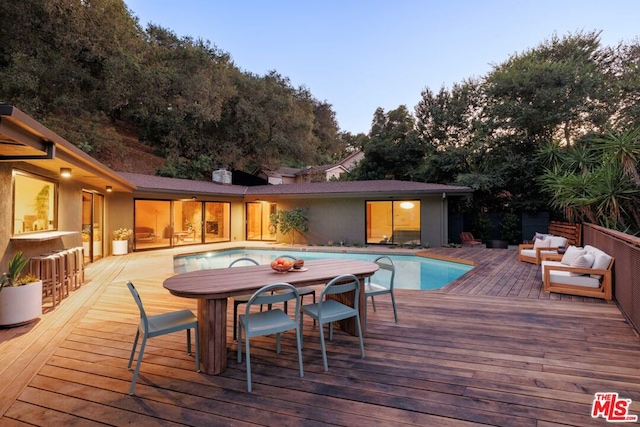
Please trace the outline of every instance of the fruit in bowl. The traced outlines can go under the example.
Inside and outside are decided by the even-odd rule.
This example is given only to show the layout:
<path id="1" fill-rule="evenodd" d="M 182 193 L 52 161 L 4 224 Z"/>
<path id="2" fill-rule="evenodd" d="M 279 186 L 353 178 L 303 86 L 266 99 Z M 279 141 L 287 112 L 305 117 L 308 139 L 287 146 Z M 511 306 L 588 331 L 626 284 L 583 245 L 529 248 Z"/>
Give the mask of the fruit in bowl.
<path id="1" fill-rule="evenodd" d="M 295 269 L 300 269 L 302 268 L 304 264 L 304 260 L 300 259 L 299 259 L 295 261 L 294 260 L 293 267 Z"/>
<path id="2" fill-rule="evenodd" d="M 279 272 L 286 272 L 292 269 L 293 267 L 293 261 L 290 261 L 282 258 L 278 258 L 270 263 L 271 268 L 276 271 Z"/>

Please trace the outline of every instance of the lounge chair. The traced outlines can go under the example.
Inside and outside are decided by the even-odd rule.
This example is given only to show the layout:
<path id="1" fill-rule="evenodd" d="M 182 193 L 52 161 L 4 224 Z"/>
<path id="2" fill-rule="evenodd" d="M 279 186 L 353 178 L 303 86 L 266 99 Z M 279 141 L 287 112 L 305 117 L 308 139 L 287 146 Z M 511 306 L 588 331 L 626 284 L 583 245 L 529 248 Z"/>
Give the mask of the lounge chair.
<path id="1" fill-rule="evenodd" d="M 467 232 L 462 232 L 460 235 L 462 246 L 468 245 L 471 246 L 477 246 L 482 245 L 482 241 L 478 240 L 476 240 L 472 234 L 473 233 Z"/>

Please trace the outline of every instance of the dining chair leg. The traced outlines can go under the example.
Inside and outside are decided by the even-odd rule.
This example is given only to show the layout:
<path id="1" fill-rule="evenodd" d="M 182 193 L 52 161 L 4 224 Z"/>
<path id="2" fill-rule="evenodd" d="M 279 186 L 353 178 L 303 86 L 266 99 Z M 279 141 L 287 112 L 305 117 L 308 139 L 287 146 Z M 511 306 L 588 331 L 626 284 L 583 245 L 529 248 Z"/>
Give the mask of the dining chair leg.
<path id="1" fill-rule="evenodd" d="M 325 342 L 323 329 L 323 325 L 321 323 L 320 325 L 320 332 L 321 348 L 323 360 L 324 371 L 328 371 L 328 364 L 327 359 Z"/>
<path id="2" fill-rule="evenodd" d="M 296 332 L 297 345 L 298 355 L 299 369 L 300 373 L 300 377 L 304 376 L 303 364 L 302 359 L 302 332 L 299 328 Z"/>
<path id="3" fill-rule="evenodd" d="M 141 365 L 142 359 L 146 344 L 147 338 L 145 334 L 142 341 L 141 346 L 138 357 L 136 362 L 136 366 L 134 372 L 130 389 L 129 394 L 132 395 L 134 394 L 134 390 L 136 385 L 140 367 Z"/>
<path id="4" fill-rule="evenodd" d="M 360 346 L 361 352 L 361 357 L 365 359 L 365 353 L 363 339 L 362 329 L 359 315 L 356 316 L 356 321 L 359 339 Z"/>
<path id="5" fill-rule="evenodd" d="M 132 363 L 137 345 L 140 333 L 140 331 L 138 330 L 134 339 L 133 347 L 132 348 L 128 365 L 128 369 L 131 369 Z"/>
<path id="6" fill-rule="evenodd" d="M 250 349 L 250 339 L 247 337 L 245 337 L 245 343 L 246 349 L 245 351 L 246 355 L 246 359 L 247 381 L 247 387 L 248 392 L 252 392 L 251 374 L 251 370 Z"/>
<path id="7" fill-rule="evenodd" d="M 391 292 L 392 306 L 393 307 L 395 323 L 398 323 L 398 319 L 396 305 L 395 298 L 393 292 Z M 366 324 L 366 321 L 365 322 Z"/>
<path id="8" fill-rule="evenodd" d="M 372 304 L 374 313 L 375 311 L 376 313 L 376 309 L 375 300 L 373 296 L 371 296 Z"/>

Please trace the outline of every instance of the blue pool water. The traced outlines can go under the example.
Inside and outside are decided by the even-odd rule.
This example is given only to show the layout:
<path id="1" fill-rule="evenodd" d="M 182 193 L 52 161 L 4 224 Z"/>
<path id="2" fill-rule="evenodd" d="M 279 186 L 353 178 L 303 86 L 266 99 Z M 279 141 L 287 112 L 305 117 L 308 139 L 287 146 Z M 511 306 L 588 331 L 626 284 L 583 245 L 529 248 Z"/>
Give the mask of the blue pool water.
<path id="1" fill-rule="evenodd" d="M 174 272 L 181 273 L 205 269 L 222 268 L 227 267 L 231 261 L 241 257 L 250 257 L 262 264 L 267 264 L 281 255 L 287 254 L 304 260 L 323 259 L 350 259 L 372 261 L 380 254 L 341 253 L 313 251 L 283 251 L 282 253 L 271 250 L 247 249 L 238 249 L 183 255 L 174 257 Z M 411 255 L 394 254 L 390 255 L 396 267 L 395 288 L 400 289 L 429 290 L 441 288 L 470 270 L 474 266 L 463 264 L 437 260 Z M 383 276 L 389 273 L 382 270 L 376 273 L 376 277 Z M 384 281 L 385 277 L 378 279 Z"/>

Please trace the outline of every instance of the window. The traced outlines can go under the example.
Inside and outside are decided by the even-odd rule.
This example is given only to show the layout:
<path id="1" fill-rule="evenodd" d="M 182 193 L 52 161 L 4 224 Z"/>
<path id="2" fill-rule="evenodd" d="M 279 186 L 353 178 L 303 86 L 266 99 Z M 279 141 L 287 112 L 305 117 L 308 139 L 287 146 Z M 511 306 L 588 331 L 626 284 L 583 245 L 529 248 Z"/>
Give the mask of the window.
<path id="1" fill-rule="evenodd" d="M 134 204 L 134 248 L 137 250 L 193 244 L 205 242 L 230 241 L 230 202 L 206 202 L 187 200 L 183 201 L 155 200 L 147 200 L 135 199 Z"/>
<path id="2" fill-rule="evenodd" d="M 366 202 L 366 240 L 368 244 L 373 244 L 377 243 L 386 244 L 420 244 L 421 237 L 420 212 L 420 200 L 401 200 L 399 201 L 372 201 Z"/>
<path id="3" fill-rule="evenodd" d="M 24 172 L 13 170 L 13 234 L 47 231 L 57 229 L 57 183 L 51 180 Z"/>

